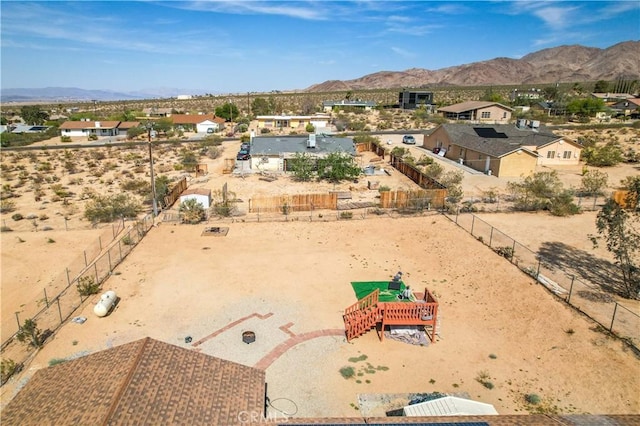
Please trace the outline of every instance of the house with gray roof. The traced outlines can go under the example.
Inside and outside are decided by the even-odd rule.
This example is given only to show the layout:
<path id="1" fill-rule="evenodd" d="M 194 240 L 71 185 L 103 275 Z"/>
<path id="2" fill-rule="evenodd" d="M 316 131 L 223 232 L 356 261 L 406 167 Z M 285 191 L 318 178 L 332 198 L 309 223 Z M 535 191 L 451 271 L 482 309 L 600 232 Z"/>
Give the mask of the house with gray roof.
<path id="1" fill-rule="evenodd" d="M 286 171 L 290 170 L 290 160 L 294 159 L 297 155 L 306 154 L 316 159 L 325 157 L 332 153 L 344 153 L 352 156 L 356 156 L 356 150 L 353 138 L 337 137 L 321 134 L 310 134 L 308 135 L 254 137 L 251 143 L 251 168 L 255 170 L 266 171 Z"/>
<path id="2" fill-rule="evenodd" d="M 480 171 L 502 177 L 512 177 L 527 176 L 533 173 L 537 165 L 578 165 L 582 148 L 580 144 L 568 138 L 556 135 L 537 121 L 519 120 L 517 124 L 441 124 L 430 134 L 424 137 L 423 147 L 443 156 Z"/>

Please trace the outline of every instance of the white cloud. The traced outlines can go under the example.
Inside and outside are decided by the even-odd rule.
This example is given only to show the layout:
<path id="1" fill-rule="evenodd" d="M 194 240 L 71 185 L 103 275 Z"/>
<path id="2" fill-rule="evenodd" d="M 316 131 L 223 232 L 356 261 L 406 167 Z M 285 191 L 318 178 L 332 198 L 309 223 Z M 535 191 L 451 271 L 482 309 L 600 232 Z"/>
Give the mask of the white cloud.
<path id="1" fill-rule="evenodd" d="M 417 56 L 412 52 L 409 51 L 402 48 L 396 47 L 391 47 L 391 50 L 398 55 L 403 57 L 406 58 L 413 58 Z"/>

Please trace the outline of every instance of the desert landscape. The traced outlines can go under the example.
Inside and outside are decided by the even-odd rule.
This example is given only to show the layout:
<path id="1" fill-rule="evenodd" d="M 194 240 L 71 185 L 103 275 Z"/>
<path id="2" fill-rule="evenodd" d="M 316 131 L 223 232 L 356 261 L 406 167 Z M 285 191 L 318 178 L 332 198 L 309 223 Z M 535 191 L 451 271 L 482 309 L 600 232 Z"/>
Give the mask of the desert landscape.
<path id="1" fill-rule="evenodd" d="M 337 191 L 351 191 L 354 201 L 375 200 L 378 192 L 367 188 L 366 179 L 338 184 L 293 182 L 289 175 L 266 181 L 258 174 L 222 174 L 226 158 L 234 157 L 239 141 L 223 142 L 218 158 L 200 157 L 209 173 L 199 177 L 175 169 L 182 147 L 170 144 L 154 147 L 156 172 L 174 179 L 185 176 L 190 186 L 220 191 L 225 183 L 236 196 L 237 215 L 198 225 L 182 225 L 159 221 L 103 285 L 122 297 L 115 311 L 101 319 L 91 312 L 100 295 L 92 296 L 75 315 L 88 318 L 84 324 L 69 322 L 59 329 L 18 374 L 2 387 L 2 405 L 6 404 L 33 372 L 57 359 L 70 359 L 147 336 L 266 370 L 271 399 L 284 398 L 295 417 L 334 416 L 383 415 L 387 407 L 365 407 L 359 395 L 434 392 L 459 394 L 495 405 L 499 413 L 639 413 L 640 363 L 624 343 L 600 331 L 597 325 L 561 302 L 553 294 L 442 215 L 431 211 L 412 217 L 357 215 L 351 220 L 336 220 L 336 212 L 304 213 L 289 221 L 276 214 L 259 222 L 248 213 L 248 200 L 259 195 Z M 41 291 L 70 264 L 77 264 L 100 237 L 107 239 L 113 227 L 95 227 L 82 216 L 91 192 L 118 193 L 124 180 L 149 180 L 146 147 L 125 146 L 3 153 L 3 180 L 15 194 L 13 211 L 2 213 L 2 225 L 12 230 L 2 233 L 2 340 L 16 329 L 15 312 L 25 312 L 42 301 Z M 379 342 L 374 330 L 347 344 L 343 334 L 342 310 L 356 301 L 350 281 L 390 279 L 399 269 L 405 273 L 405 281 L 419 292 L 426 286 L 439 299 L 441 315 L 436 343 L 423 347 L 392 341 Z M 606 248 L 593 249 L 587 235 L 595 232 L 595 212 L 559 219 L 546 214 L 494 213 L 488 208 L 478 216 L 535 250 L 550 242 L 563 242 L 611 262 Z M 507 179 L 465 173 L 462 185 L 468 200 L 493 187 L 504 193 Z M 629 163 L 604 170 L 609 174 L 609 193 L 626 176 L 638 174 L 638 166 Z M 389 173 L 374 177 L 390 189 L 412 188 L 412 181 L 390 168 Z M 577 167 L 558 171 L 567 187 L 578 187 L 582 171 Z M 205 226 L 229 227 L 227 236 L 202 236 Z M 389 167 L 371 153 L 363 153 L 359 163 Z M 239 337 L 244 330 L 256 331 L 256 343 L 246 346 Z M 274 359 L 273 348 L 290 340 L 296 344 Z M 350 365 L 360 374 L 346 380 L 338 371 Z M 526 402 L 525 394 L 539 394 L 543 403 L 534 406 Z M 391 147 L 400 145 L 401 135 L 384 135 Z M 418 147 L 410 147 L 417 157 L 430 154 Z M 639 135 L 629 132 L 617 136 L 627 141 Z M 444 169 L 458 170 L 457 165 L 442 161 Z M 30 176 L 42 174 L 39 187 Z M 637 314 L 639 305 L 625 301 Z M 18 212 L 24 219 L 11 218 Z"/>

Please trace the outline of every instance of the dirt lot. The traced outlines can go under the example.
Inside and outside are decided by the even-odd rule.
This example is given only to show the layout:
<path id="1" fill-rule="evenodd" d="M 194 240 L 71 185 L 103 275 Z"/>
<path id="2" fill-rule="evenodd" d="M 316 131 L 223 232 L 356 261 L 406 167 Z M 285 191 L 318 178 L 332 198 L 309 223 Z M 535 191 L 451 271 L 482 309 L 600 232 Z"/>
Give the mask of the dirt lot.
<path id="1" fill-rule="evenodd" d="M 53 359 L 82 355 L 147 336 L 251 365 L 260 364 L 273 348 L 294 334 L 343 328 L 341 311 L 356 300 L 348 282 L 359 280 L 385 280 L 401 269 L 416 290 L 428 285 L 441 301 L 441 322 L 438 342 L 425 348 L 390 341 L 378 342 L 374 331 L 348 344 L 338 335 L 307 340 L 291 348 L 266 368 L 271 398 L 287 398 L 296 402 L 297 416 L 354 415 L 359 393 L 460 392 L 494 405 L 500 413 L 526 412 L 524 393 L 540 394 L 546 412 L 639 413 L 640 363 L 621 343 L 593 330 L 593 324 L 564 305 L 513 266 L 440 215 L 429 215 L 417 218 L 369 218 L 365 220 L 318 222 L 221 223 L 230 228 L 227 237 L 201 236 L 204 226 L 176 226 L 165 223 L 153 229 L 105 285 L 123 298 L 113 314 L 101 320 L 92 314 L 94 298 L 80 314 L 88 318 L 86 324 L 65 324 L 22 374 L 2 388 L 2 403 L 6 403 L 29 375 Z M 61 272 L 65 263 L 79 256 L 62 257 L 53 253 L 84 247 L 98 234 L 82 217 L 84 187 L 103 192 L 118 192 L 119 181 L 129 175 L 148 180 L 146 169 L 136 164 L 145 153 L 111 148 L 112 156 L 99 161 L 82 151 L 72 153 L 83 171 L 63 174 L 64 154 L 38 152 L 35 156 L 3 156 L 2 161 L 22 166 L 31 173 L 39 163 L 50 161 L 61 182 L 74 193 L 66 204 L 50 190 L 50 181 L 41 202 L 34 202 L 34 188 L 27 183 L 17 188 L 16 210 L 2 214 L 3 225 L 15 230 L 2 235 L 2 318 L 8 320 L 28 302 L 14 295 Z M 197 178 L 189 177 L 189 184 L 219 190 L 224 183 L 239 197 L 238 209 L 246 211 L 248 199 L 259 194 L 310 192 L 310 188 L 293 184 L 287 176 L 268 183 L 255 176 L 222 175 L 223 159 L 234 155 L 240 142 L 225 143 L 223 157 L 206 161 L 210 174 Z M 552 241 L 572 242 L 577 229 L 562 225 L 564 218 L 513 215 L 486 217 L 532 246 Z M 376 191 L 366 190 L 366 180 L 355 183 L 314 185 L 313 192 L 336 190 L 352 191 L 355 199 L 375 199 Z M 179 154 L 159 148 L 156 167 L 174 178 L 181 174 L 169 165 L 176 162 Z M 380 183 L 394 189 L 412 186 L 405 177 L 393 172 L 380 176 Z M 195 347 L 183 343 L 187 335 L 197 341 L 246 316 L 247 320 Z M 465 177 L 465 189 L 492 187 L 498 178 L 480 175 L 472 182 Z M 238 337 L 245 328 L 257 331 L 257 344 L 246 347 Z M 357 379 L 344 380 L 337 370 L 348 364 L 363 374 Z M 10 218 L 16 212 L 35 213 L 36 219 L 16 221 Z M 486 374 L 495 387 L 490 390 L 476 380 Z M 540 230 L 534 242 L 523 221 Z M 19 179 L 20 169 L 11 170 L 13 186 Z M 367 155 L 359 160 L 364 164 L 376 159 Z M 50 234 L 41 233 L 42 226 L 51 226 Z M 348 361 L 364 354 L 367 361 Z M 23 258 L 38 259 L 29 265 Z"/>

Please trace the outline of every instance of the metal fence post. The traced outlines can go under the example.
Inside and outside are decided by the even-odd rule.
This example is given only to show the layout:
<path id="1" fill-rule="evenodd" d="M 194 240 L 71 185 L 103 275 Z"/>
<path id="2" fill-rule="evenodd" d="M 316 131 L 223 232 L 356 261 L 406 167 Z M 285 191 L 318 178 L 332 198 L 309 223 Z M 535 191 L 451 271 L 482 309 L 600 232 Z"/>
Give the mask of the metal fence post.
<path id="1" fill-rule="evenodd" d="M 60 322 L 62 325 L 63 320 L 61 310 L 60 304 L 60 300 L 59 297 L 55 300 L 57 300 L 58 311 L 59 311 Z"/>
<path id="2" fill-rule="evenodd" d="M 575 279 L 575 275 L 572 275 L 572 276 L 569 293 L 567 299 L 567 303 L 571 304 L 570 303 L 571 295 L 572 295 L 572 291 Z"/>
<path id="3" fill-rule="evenodd" d="M 619 303 L 615 302 L 613 315 L 612 316 L 611 324 L 609 330 L 611 333 L 612 331 L 615 319 L 615 317 L 617 310 L 618 304 Z"/>
<path id="4" fill-rule="evenodd" d="M 492 239 L 494 227 L 492 225 L 490 233 L 489 247 L 491 248 L 492 246 Z"/>
<path id="5" fill-rule="evenodd" d="M 539 279 L 541 266 L 541 260 L 542 259 L 538 258 L 538 264 L 536 276 L 536 279 Z"/>
<path id="6" fill-rule="evenodd" d="M 470 233 L 473 237 L 474 236 L 473 233 L 475 221 L 475 215 L 472 214 L 472 223 Z"/>
<path id="7" fill-rule="evenodd" d="M 85 267 L 89 266 L 88 265 L 87 258 L 86 250 L 84 250 L 83 253 L 84 253 L 84 257 Z"/>
<path id="8" fill-rule="evenodd" d="M 46 288 L 43 289 L 44 293 L 44 297 L 45 303 L 47 308 L 49 308 L 49 304 L 47 295 Z"/>
<path id="9" fill-rule="evenodd" d="M 95 264 L 94 262 L 95 279 L 97 280 L 94 282 L 98 283 L 100 282 L 98 277 L 97 262 L 97 260 Z"/>
<path id="10" fill-rule="evenodd" d="M 515 250 L 516 240 L 513 240 L 511 256 L 510 258 L 510 262 L 513 263 L 513 261 L 515 254 Z"/>
<path id="11" fill-rule="evenodd" d="M 113 270 L 112 264 L 111 262 L 110 251 L 107 251 L 107 254 L 109 266 L 109 272 L 111 273 Z"/>
<path id="12" fill-rule="evenodd" d="M 69 271 L 68 267 L 64 269 L 66 270 L 67 281 L 68 283 L 67 288 L 71 285 L 70 274 L 69 276 Z"/>
<path id="13" fill-rule="evenodd" d="M 102 248 L 101 236 L 99 236 L 98 241 L 99 239 L 99 243 L 100 251 L 102 251 L 103 247 Z"/>
<path id="14" fill-rule="evenodd" d="M 459 208 L 458 206 L 456 209 L 456 217 L 455 221 L 456 225 L 458 224 Z"/>
<path id="15" fill-rule="evenodd" d="M 122 256 L 121 240 L 118 241 L 119 257 L 119 263 L 122 262 L 123 257 Z"/>
<path id="16" fill-rule="evenodd" d="M 19 316 L 19 312 L 15 312 L 16 319 L 18 327 L 18 331 L 19 330 L 22 328 L 20 323 Z"/>

